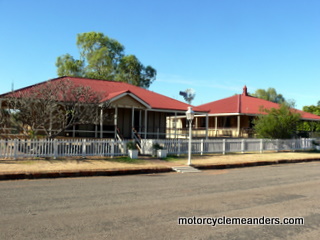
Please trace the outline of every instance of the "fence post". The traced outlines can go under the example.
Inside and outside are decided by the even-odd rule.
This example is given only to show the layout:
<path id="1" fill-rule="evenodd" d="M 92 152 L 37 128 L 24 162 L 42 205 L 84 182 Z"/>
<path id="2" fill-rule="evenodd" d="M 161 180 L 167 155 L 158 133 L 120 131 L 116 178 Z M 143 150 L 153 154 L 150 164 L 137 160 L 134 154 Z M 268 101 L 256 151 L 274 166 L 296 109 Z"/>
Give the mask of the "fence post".
<path id="1" fill-rule="evenodd" d="M 124 154 L 125 155 L 127 155 L 128 157 L 127 146 L 126 148 L 127 144 L 127 141 L 122 141 L 121 144 L 123 144 Z"/>
<path id="2" fill-rule="evenodd" d="M 181 148 L 180 144 L 181 146 L 181 141 L 179 138 L 177 141 L 178 148 L 177 151 L 177 156 L 180 156 L 180 149 L 181 151 L 180 147 Z"/>
<path id="3" fill-rule="evenodd" d="M 54 156 L 53 155 L 54 159 L 56 159 L 58 154 L 58 146 L 57 139 L 54 139 L 53 142 L 53 146 L 54 154 L 53 152 Z"/>
<path id="4" fill-rule="evenodd" d="M 111 141 L 111 158 L 115 157 L 114 156 L 114 148 L 115 146 L 113 138 Z"/>
<path id="5" fill-rule="evenodd" d="M 276 139 L 276 152 L 279 152 L 279 139 Z"/>
<path id="6" fill-rule="evenodd" d="M 200 147 L 201 155 L 203 155 L 204 147 L 204 142 L 202 138 L 201 140 L 201 146 Z"/>
<path id="7" fill-rule="evenodd" d="M 263 153 L 263 139 L 260 139 L 260 153 Z"/>
<path id="8" fill-rule="evenodd" d="M 23 152 L 22 157 L 26 157 L 26 155 L 30 155 L 31 151 L 30 152 L 31 148 L 31 144 L 30 143 L 30 148 L 28 148 L 28 143 L 32 140 L 23 139 L 23 140 L 21 139 L 19 140 L 17 140 L 17 144 L 19 145 L 16 145 L 17 150 L 14 150 L 17 152 L 18 150 Z M 22 140 L 23 142 L 21 145 Z"/>
<path id="9" fill-rule="evenodd" d="M 223 139 L 223 155 L 227 154 L 226 153 L 226 139 Z"/>
<path id="10" fill-rule="evenodd" d="M 85 158 L 86 156 L 86 139 L 83 139 L 82 144 L 82 157 Z"/>
<path id="11" fill-rule="evenodd" d="M 302 139 L 301 140 L 301 146 L 302 146 L 304 147 L 300 147 L 304 150 L 305 150 L 311 147 L 312 145 L 312 140 L 304 138 Z"/>
<path id="12" fill-rule="evenodd" d="M 245 151 L 245 141 L 246 140 L 242 139 L 241 144 L 241 152 L 244 153 Z"/>
<path id="13" fill-rule="evenodd" d="M 294 152 L 296 151 L 297 147 L 297 139 L 293 139 L 293 143 L 291 145 L 293 153 Z"/>
<path id="14" fill-rule="evenodd" d="M 17 139 L 14 139 L 13 154 L 14 152 L 13 156 L 14 154 L 14 160 L 18 159 L 17 158 L 17 151 L 18 145 L 17 147 L 18 143 L 17 145 Z"/>

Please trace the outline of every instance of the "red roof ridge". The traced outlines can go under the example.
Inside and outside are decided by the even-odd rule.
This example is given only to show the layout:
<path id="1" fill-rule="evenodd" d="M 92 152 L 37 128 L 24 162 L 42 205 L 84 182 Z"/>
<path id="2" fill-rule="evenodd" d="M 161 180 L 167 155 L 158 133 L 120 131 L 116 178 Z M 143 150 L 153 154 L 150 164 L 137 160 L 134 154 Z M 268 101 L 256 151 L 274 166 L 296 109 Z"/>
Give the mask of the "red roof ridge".
<path id="1" fill-rule="evenodd" d="M 51 79 L 52 80 L 56 80 L 65 78 L 69 79 L 67 78 L 76 79 L 91 80 L 101 81 L 116 82 L 118 81 L 116 81 L 104 79 L 91 78 L 87 77 L 83 77 L 67 76 L 62 76 L 60 77 L 59 77 Z M 121 83 L 125 83 L 123 82 L 118 82 Z"/>

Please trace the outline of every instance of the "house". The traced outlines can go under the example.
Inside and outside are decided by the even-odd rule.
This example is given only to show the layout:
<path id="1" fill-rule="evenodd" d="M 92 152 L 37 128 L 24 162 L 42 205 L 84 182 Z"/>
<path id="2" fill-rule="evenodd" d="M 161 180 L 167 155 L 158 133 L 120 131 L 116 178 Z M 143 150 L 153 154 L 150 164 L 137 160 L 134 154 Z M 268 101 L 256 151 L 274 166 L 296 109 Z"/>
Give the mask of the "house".
<path id="1" fill-rule="evenodd" d="M 279 108 L 279 104 L 248 95 L 247 88 L 248 87 L 244 86 L 242 94 L 238 94 L 230 97 L 204 104 L 196 107 L 203 109 L 207 109 L 210 114 L 200 115 L 196 116 L 194 122 L 194 131 L 193 135 L 196 137 L 204 137 L 204 130 L 206 131 L 208 137 L 251 137 L 253 134 L 253 120 L 258 116 L 266 113 L 261 111 L 261 107 L 268 109 L 275 108 Z M 320 121 L 320 116 L 294 109 L 293 110 L 301 114 L 301 119 L 305 121 Z M 184 125 L 185 118 L 180 125 Z"/>
<path id="2" fill-rule="evenodd" d="M 100 118 L 100 124 L 94 125 L 78 125 L 64 132 L 64 136 L 77 137 L 110 138 L 119 138 L 132 139 L 136 133 L 143 138 L 167 138 L 167 118 L 171 116 L 177 117 L 184 115 L 189 105 L 179 101 L 134 85 L 122 82 L 110 81 L 66 76 L 57 78 L 13 91 L 16 92 L 26 91 L 34 86 L 39 86 L 48 82 L 57 82 L 70 81 L 78 86 L 85 86 L 90 87 L 93 91 L 104 94 L 100 103 L 107 102 L 109 107 L 105 110 L 101 109 L 101 111 L 108 111 L 108 118 Z M 0 106 L 3 108 L 6 96 L 13 92 L 0 95 Z M 206 112 L 195 106 L 193 109 L 197 114 L 205 114 Z"/>

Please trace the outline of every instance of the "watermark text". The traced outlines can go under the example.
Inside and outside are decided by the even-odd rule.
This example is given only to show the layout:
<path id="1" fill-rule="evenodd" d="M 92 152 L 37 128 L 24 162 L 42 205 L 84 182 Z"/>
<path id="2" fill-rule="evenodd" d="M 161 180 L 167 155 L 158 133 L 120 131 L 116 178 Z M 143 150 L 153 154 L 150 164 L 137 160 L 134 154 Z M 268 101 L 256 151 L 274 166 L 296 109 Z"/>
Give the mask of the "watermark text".
<path id="1" fill-rule="evenodd" d="M 268 217 L 264 216 L 260 217 L 228 217 L 224 216 L 220 217 L 198 217 L 195 216 L 191 217 L 179 217 L 178 220 L 178 225 L 209 225 L 213 227 L 220 225 L 304 225 L 304 218 L 302 217 L 286 217 L 282 218 L 278 217 Z"/>

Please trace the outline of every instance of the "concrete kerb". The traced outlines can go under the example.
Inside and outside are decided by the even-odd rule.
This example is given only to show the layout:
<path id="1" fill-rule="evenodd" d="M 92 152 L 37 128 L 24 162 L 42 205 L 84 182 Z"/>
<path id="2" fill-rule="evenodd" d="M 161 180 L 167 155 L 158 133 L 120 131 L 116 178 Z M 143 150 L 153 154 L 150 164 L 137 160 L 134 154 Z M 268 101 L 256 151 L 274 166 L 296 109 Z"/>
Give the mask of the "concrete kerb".
<path id="1" fill-rule="evenodd" d="M 130 169 L 126 169 L 88 170 L 66 171 L 60 171 L 48 172 L 44 171 L 40 172 L 28 172 L 6 173 L 0 173 L 0 180 L 11 180 L 34 179 L 40 179 L 61 178 L 65 178 L 72 177 L 70 178 L 81 177 L 106 176 L 119 176 L 124 175 L 147 174 L 166 173 L 175 171 L 170 167 L 164 167 L 162 168 L 148 168 Z M 241 163 L 227 164 L 212 164 L 202 165 L 192 164 L 193 167 L 202 170 L 217 169 L 221 169 L 238 168 L 260 166 L 280 164 L 297 163 L 317 161 L 320 161 L 320 158 L 314 158 L 310 159 L 299 159 L 291 160 L 287 159 L 272 161 L 262 161 Z"/>
<path id="2" fill-rule="evenodd" d="M 15 173 L 0 173 L 0 180 L 10 180 L 33 179 L 55 178 L 82 177 L 105 176 L 118 176 L 123 175 L 146 174 L 158 173 L 173 172 L 172 168 L 143 168 L 141 169 L 130 169 L 96 170 L 91 170 L 69 171 L 64 171 L 44 172 L 46 171 L 41 172 L 37 172 Z"/>

